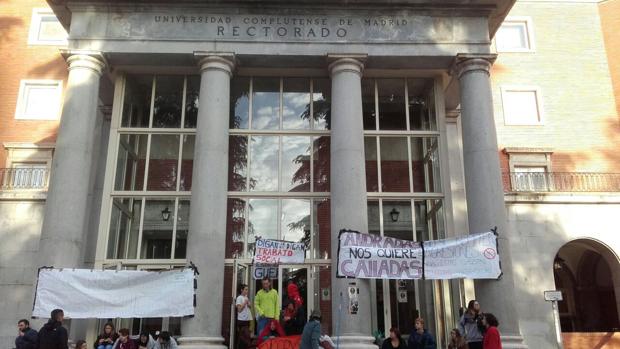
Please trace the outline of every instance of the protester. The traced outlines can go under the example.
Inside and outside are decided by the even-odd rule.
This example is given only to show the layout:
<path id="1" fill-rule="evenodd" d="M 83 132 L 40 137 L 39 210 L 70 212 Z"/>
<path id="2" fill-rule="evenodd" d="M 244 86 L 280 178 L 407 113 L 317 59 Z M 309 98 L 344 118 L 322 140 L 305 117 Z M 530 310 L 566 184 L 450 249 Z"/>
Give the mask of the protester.
<path id="1" fill-rule="evenodd" d="M 421 318 L 417 318 L 415 321 L 415 327 L 408 339 L 408 349 L 436 349 L 436 344 L 435 340 L 431 334 L 424 327 L 425 321 Z"/>
<path id="2" fill-rule="evenodd" d="M 461 317 L 458 326 L 459 331 L 464 338 L 468 345 L 469 349 L 482 349 L 483 334 L 482 333 L 482 313 L 479 302 L 475 300 L 471 300 L 468 304 L 466 312 Z"/>
<path id="3" fill-rule="evenodd" d="M 119 336 L 115 343 L 113 347 L 113 349 L 136 349 L 136 345 L 134 341 L 129 337 L 129 331 L 127 328 L 123 328 L 118 331 L 119 332 Z"/>
<path id="4" fill-rule="evenodd" d="M 115 330 L 114 326 L 110 321 L 103 326 L 103 333 L 99 334 L 94 344 L 93 348 L 98 349 L 112 349 L 116 341 L 119 337 Z"/>
<path id="5" fill-rule="evenodd" d="M 382 348 L 383 349 L 408 349 L 406 343 L 402 339 L 400 330 L 396 327 L 392 327 L 389 331 L 389 338 L 386 338 L 383 343 Z"/>
<path id="6" fill-rule="evenodd" d="M 287 296 L 293 303 L 294 301 L 295 308 L 299 308 L 303 305 L 304 301 L 300 294 L 298 286 L 295 284 L 294 280 L 291 279 L 287 287 Z"/>
<path id="7" fill-rule="evenodd" d="M 304 325 L 303 314 L 303 308 L 296 308 L 294 302 L 289 300 L 284 309 L 282 318 L 282 322 L 284 330 L 287 335 L 297 335 L 301 334 Z"/>
<path id="8" fill-rule="evenodd" d="M 177 343 L 175 339 L 172 337 L 168 331 L 162 331 L 158 337 L 157 342 L 155 349 L 178 349 Z"/>
<path id="9" fill-rule="evenodd" d="M 278 306 L 278 294 L 276 290 L 271 288 L 271 283 L 269 278 L 262 278 L 262 289 L 257 292 L 255 299 L 255 307 L 257 319 L 257 333 L 260 334 L 271 320 L 278 320 L 280 315 L 280 310 Z"/>
<path id="10" fill-rule="evenodd" d="M 448 346 L 448 349 L 469 349 L 468 345 L 464 338 L 462 336 L 459 330 L 455 328 L 451 331 L 450 336 L 450 342 Z"/>
<path id="11" fill-rule="evenodd" d="M 156 342 L 152 336 L 148 332 L 144 332 L 142 333 L 141 333 L 137 341 L 137 349 L 154 349 L 156 346 Z"/>
<path id="12" fill-rule="evenodd" d="M 15 341 L 15 349 L 37 349 L 38 345 L 38 332 L 30 327 L 29 321 L 25 319 L 18 320 L 18 335 Z"/>
<path id="13" fill-rule="evenodd" d="M 497 328 L 499 325 L 497 318 L 491 313 L 487 313 L 483 315 L 482 323 L 486 329 L 483 340 L 483 349 L 502 349 L 500 334 Z"/>
<path id="14" fill-rule="evenodd" d="M 38 349 L 68 349 L 68 339 L 67 330 L 62 326 L 62 322 L 64 319 L 64 313 L 62 309 L 54 309 L 51 313 L 50 320 L 39 330 L 38 337 Z"/>
<path id="15" fill-rule="evenodd" d="M 259 345 L 268 340 L 277 337 L 282 337 L 287 336 L 277 320 L 271 320 L 267 326 L 263 330 L 259 335 L 257 345 Z"/>
<path id="16" fill-rule="evenodd" d="M 320 327 L 321 316 L 320 312 L 317 310 L 312 311 L 312 312 L 309 320 L 304 327 L 301 339 L 300 348 L 298 349 L 319 349 L 320 342 L 321 336 L 321 325 Z"/>
<path id="17" fill-rule="evenodd" d="M 85 340 L 79 340 L 76 342 L 75 349 L 87 349 L 87 344 Z"/>
<path id="18" fill-rule="evenodd" d="M 241 284 L 239 287 L 239 294 L 236 299 L 237 321 L 237 349 L 247 349 L 251 342 L 250 327 L 250 323 L 252 319 L 251 312 L 251 304 L 248 295 L 249 290 L 247 285 Z"/>

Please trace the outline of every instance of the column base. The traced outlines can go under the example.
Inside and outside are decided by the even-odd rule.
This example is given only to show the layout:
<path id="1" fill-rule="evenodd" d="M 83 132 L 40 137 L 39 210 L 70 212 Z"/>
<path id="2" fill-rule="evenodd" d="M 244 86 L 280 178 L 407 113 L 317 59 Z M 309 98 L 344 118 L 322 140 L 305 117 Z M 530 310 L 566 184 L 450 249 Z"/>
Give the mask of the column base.
<path id="1" fill-rule="evenodd" d="M 368 336 L 356 336 L 352 335 L 350 336 L 344 336 L 332 338 L 333 342 L 341 349 L 377 349 L 378 347 L 374 344 L 375 338 Z"/>
<path id="2" fill-rule="evenodd" d="M 179 349 L 228 349 L 223 343 L 225 338 L 219 337 L 182 337 L 178 339 Z"/>
<path id="3" fill-rule="evenodd" d="M 520 335 L 501 335 L 502 348 L 507 349 L 528 349 L 528 347 L 524 342 L 524 338 Z"/>

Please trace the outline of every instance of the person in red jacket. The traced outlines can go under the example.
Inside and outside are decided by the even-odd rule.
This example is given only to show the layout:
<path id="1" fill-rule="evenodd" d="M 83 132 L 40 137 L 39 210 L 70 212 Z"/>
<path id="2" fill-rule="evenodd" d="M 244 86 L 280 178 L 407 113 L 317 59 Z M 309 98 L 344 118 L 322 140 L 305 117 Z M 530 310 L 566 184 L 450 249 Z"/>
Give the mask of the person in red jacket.
<path id="1" fill-rule="evenodd" d="M 260 346 L 264 342 L 270 339 L 277 337 L 282 337 L 287 336 L 277 320 L 272 320 L 263 330 L 259 335 L 257 345 Z"/>
<path id="2" fill-rule="evenodd" d="M 498 320 L 493 314 L 489 313 L 485 313 L 482 322 L 483 325 L 486 329 L 483 340 L 483 349 L 502 349 L 500 334 L 497 327 L 499 326 Z"/>

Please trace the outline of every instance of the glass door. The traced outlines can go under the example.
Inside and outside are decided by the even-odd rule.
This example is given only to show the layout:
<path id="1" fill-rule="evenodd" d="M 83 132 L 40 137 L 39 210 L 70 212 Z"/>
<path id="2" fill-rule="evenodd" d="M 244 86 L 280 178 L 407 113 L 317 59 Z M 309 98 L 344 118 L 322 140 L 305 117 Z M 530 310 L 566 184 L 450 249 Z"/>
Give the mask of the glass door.
<path id="1" fill-rule="evenodd" d="M 236 305 L 236 299 L 239 294 L 239 286 L 243 284 L 250 286 L 250 292 L 248 296 L 253 305 L 254 292 L 253 294 L 250 284 L 251 272 L 249 264 L 240 262 L 236 259 L 234 262 L 234 267 L 232 283 L 232 295 L 230 325 L 230 348 L 236 348 L 236 320 L 237 316 Z"/>
<path id="2" fill-rule="evenodd" d="M 281 316 L 283 318 L 289 303 L 291 308 L 296 307 L 296 318 L 299 320 L 294 324 L 289 325 L 285 321 L 282 325 L 288 335 L 300 334 L 303 329 L 303 325 L 306 321 L 309 313 L 314 309 L 314 281 L 312 268 L 305 265 L 280 265 L 278 272 L 279 277 L 278 282 L 278 303 L 281 310 Z"/>

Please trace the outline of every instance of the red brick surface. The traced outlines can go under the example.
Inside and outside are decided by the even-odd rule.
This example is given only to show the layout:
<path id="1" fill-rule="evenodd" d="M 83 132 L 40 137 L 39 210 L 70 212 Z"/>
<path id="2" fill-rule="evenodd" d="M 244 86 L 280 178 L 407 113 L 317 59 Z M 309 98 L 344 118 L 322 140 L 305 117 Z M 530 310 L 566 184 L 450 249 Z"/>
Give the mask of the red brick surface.
<path id="1" fill-rule="evenodd" d="M 2 64 L 0 68 L 0 142 L 16 142 L 49 143 L 55 142 L 59 120 L 51 121 L 15 120 L 15 112 L 20 83 L 21 79 L 47 79 L 64 80 L 63 87 L 65 87 L 67 74 L 66 63 L 59 53 L 59 46 L 28 46 L 28 36 L 33 8 L 43 8 L 48 6 L 44 0 L 10 0 L 0 2 L 0 57 L 2 57 Z M 0 147 L 0 167 L 4 167 L 6 162 L 6 152 L 4 147 Z"/>

